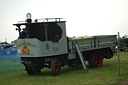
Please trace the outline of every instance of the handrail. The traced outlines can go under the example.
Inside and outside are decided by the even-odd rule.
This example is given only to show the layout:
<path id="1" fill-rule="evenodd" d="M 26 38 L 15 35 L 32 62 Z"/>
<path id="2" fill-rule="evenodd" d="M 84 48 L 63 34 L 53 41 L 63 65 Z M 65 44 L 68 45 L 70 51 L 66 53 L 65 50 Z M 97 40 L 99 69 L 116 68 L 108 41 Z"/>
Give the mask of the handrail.
<path id="1" fill-rule="evenodd" d="M 36 19 L 39 20 L 41 22 L 40 20 L 42 20 L 42 22 L 59 22 L 62 21 L 60 20 L 64 18 L 41 18 L 43 19 Z M 26 23 L 26 21 L 20 21 L 16 24 L 19 24 L 23 22 L 24 23 Z"/>
<path id="2" fill-rule="evenodd" d="M 59 20 L 63 18 L 45 18 L 41 19 L 37 19 L 39 20 L 43 20 L 43 22 L 47 21 L 45 22 L 50 22 L 52 20 L 56 22 L 60 22 L 61 21 Z"/>

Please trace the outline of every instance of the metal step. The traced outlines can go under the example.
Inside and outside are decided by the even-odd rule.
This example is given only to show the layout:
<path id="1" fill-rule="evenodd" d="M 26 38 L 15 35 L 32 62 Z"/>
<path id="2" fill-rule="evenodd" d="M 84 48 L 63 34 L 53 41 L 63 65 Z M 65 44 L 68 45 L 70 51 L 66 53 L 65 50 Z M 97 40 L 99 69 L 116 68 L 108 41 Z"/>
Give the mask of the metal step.
<path id="1" fill-rule="evenodd" d="M 79 46 L 77 41 L 75 40 L 73 40 L 74 43 L 79 56 L 81 62 L 84 70 L 84 73 L 88 72 L 87 65 L 86 66 L 85 61 L 82 53 Z"/>

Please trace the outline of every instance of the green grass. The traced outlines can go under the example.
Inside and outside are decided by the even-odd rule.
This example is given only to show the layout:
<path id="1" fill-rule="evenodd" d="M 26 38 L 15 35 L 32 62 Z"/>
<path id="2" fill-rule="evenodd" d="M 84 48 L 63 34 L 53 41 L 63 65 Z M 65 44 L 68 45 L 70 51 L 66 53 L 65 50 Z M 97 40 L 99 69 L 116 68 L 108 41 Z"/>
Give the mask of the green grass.
<path id="1" fill-rule="evenodd" d="M 120 75 L 118 75 L 117 57 L 118 56 L 115 56 L 111 59 L 104 59 L 103 66 L 99 68 L 89 68 L 88 66 L 88 73 L 84 74 L 84 72 L 82 66 L 81 66 L 77 68 L 70 68 L 68 67 L 62 68 L 61 74 L 58 76 L 53 76 L 51 72 L 51 69 L 43 69 L 41 73 L 39 74 L 33 75 L 29 75 L 25 72 L 27 71 L 23 71 L 8 73 L 0 74 L 0 85 L 128 85 L 128 52 L 120 52 Z"/>

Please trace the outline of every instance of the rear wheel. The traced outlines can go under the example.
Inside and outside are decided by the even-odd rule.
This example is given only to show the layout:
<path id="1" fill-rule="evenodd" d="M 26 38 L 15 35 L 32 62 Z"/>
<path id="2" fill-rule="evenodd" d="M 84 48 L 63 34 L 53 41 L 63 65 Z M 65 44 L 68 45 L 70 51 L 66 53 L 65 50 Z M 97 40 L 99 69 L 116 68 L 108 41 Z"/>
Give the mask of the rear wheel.
<path id="1" fill-rule="evenodd" d="M 92 55 L 88 61 L 89 62 L 89 66 L 94 68 L 95 67 L 101 67 L 103 62 L 103 55 L 101 51 L 96 51 L 93 53 L 93 57 Z"/>
<path id="2" fill-rule="evenodd" d="M 55 76 L 60 74 L 61 70 L 61 63 L 59 59 L 58 58 L 54 58 L 53 60 L 52 58 L 51 64 L 52 72 Z"/>

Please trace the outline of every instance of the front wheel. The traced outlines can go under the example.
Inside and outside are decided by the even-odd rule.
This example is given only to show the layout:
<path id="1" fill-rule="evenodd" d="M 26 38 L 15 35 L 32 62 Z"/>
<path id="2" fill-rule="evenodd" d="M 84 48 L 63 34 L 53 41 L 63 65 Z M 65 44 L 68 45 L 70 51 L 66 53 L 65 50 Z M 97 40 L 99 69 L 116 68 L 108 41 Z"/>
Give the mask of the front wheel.
<path id="1" fill-rule="evenodd" d="M 59 59 L 58 58 L 54 58 L 53 60 L 52 58 L 51 64 L 52 72 L 55 76 L 60 74 L 61 70 L 61 63 Z"/>
<path id="2" fill-rule="evenodd" d="M 94 55 L 90 57 L 88 61 L 89 62 L 89 66 L 94 68 L 97 67 L 101 67 L 103 62 L 103 55 L 101 51 L 96 51 L 92 54 Z"/>
<path id="3" fill-rule="evenodd" d="M 31 75 L 35 74 L 36 71 L 28 68 L 26 70 L 29 75 Z"/>

